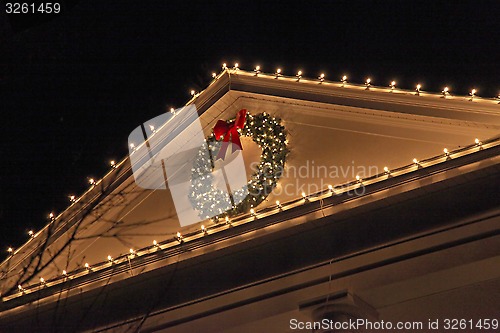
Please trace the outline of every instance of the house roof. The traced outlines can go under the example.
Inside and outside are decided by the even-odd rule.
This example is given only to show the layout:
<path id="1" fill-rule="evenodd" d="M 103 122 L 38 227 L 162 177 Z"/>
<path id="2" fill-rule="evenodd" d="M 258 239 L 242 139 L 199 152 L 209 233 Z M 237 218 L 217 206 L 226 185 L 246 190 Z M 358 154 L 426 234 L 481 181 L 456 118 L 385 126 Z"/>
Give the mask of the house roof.
<path id="1" fill-rule="evenodd" d="M 289 133 L 291 153 L 287 165 L 297 170 L 308 161 L 339 168 L 371 165 L 376 172 L 366 172 L 359 181 L 350 170 L 325 184 L 324 179 L 333 177 L 288 175 L 280 181 L 280 194 L 272 193 L 264 203 L 256 208 L 256 216 L 246 213 L 232 219 L 230 224 L 207 221 L 180 229 L 169 192 L 143 190 L 136 186 L 128 156 L 120 162 L 67 209 L 55 218 L 2 264 L 2 317 L 17 316 L 22 306 L 38 298 L 38 306 L 50 306 L 64 293 L 68 300 L 83 292 L 90 297 L 104 286 L 116 288 L 164 274 L 180 263 L 187 265 L 202 265 L 206 260 L 237 251 L 268 247 L 274 240 L 284 248 L 283 240 L 302 230 L 314 230 L 318 220 L 354 220 L 361 210 L 376 211 L 392 204 L 420 197 L 426 192 L 452 191 L 453 185 L 477 181 L 484 182 L 484 175 L 497 172 L 500 119 L 497 102 L 488 99 L 446 96 L 424 92 L 416 97 L 415 92 L 386 88 L 333 82 L 302 79 L 297 83 L 297 78 L 253 73 L 240 70 L 226 69 L 216 77 L 203 92 L 196 94 L 186 105 L 196 105 L 206 136 L 218 119 L 231 119 L 239 109 L 244 108 L 255 114 L 264 111 L 282 119 Z M 389 223 L 393 239 L 441 227 L 447 220 L 434 221 L 429 214 L 429 223 L 412 223 L 406 228 Z M 307 201 L 295 190 L 291 195 L 282 190 L 288 186 L 295 189 L 312 184 L 317 185 L 306 190 Z M 330 232 L 359 232 L 363 225 L 352 222 L 352 231 L 336 225 Z M 285 273 L 287 266 L 277 265 L 276 270 L 263 270 L 268 274 L 257 279 Z M 318 254 L 308 253 L 305 257 L 320 262 Z M 391 241 L 383 237 L 376 237 L 378 244 Z M 367 192 L 351 194 L 362 185 Z M 201 223 L 207 227 L 208 235 L 200 230 Z M 177 232 L 182 232 L 182 243 L 176 237 Z M 360 247 L 375 246 L 367 243 L 361 241 Z M 308 163 L 309 170 L 321 171 Z M 333 254 L 326 250 L 324 259 Z M 327 187 L 335 184 L 334 193 Z M 348 247 L 343 255 L 355 249 Z M 303 264 L 313 262 L 297 260 Z"/>

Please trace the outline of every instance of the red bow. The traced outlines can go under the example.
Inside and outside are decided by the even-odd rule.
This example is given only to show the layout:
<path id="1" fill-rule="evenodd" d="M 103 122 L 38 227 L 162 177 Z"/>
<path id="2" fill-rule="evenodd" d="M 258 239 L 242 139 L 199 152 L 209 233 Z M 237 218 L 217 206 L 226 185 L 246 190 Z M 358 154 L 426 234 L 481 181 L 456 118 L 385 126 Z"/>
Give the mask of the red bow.
<path id="1" fill-rule="evenodd" d="M 231 124 L 223 120 L 218 120 L 213 130 L 216 139 L 219 140 L 223 135 L 224 139 L 222 145 L 217 155 L 216 159 L 224 159 L 228 148 L 229 142 L 233 143 L 236 147 L 233 148 L 236 150 L 242 150 L 242 146 L 239 137 L 238 129 L 242 129 L 245 125 L 247 109 L 241 109 L 237 114 L 234 122 Z"/>

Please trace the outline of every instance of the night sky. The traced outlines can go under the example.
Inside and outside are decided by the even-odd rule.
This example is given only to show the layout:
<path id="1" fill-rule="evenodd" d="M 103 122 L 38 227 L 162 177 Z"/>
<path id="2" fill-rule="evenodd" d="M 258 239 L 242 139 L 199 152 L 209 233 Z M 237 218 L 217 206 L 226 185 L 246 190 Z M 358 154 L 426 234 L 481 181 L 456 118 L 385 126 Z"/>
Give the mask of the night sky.
<path id="1" fill-rule="evenodd" d="M 210 81 L 212 71 L 219 71 L 222 62 L 239 62 L 241 68 L 251 70 L 259 63 L 264 72 L 274 72 L 278 66 L 291 76 L 300 68 L 306 77 L 317 77 L 322 71 L 332 80 L 347 74 L 351 82 L 362 83 L 369 75 L 374 85 L 387 85 L 394 78 L 402 88 L 412 89 L 420 82 L 424 90 L 439 91 L 447 84 L 452 94 L 466 95 L 474 86 L 479 96 L 494 97 L 500 92 L 499 1 L 309 1 L 298 4 L 288 1 L 231 1 L 214 4 L 210 1 L 98 1 L 63 2 L 62 14 L 43 18 L 24 18 L 5 15 L 5 1 L 0 2 L 0 107 L 2 139 L 0 143 L 0 258 L 4 257 L 8 246 L 18 247 L 27 239 L 28 229 L 37 230 L 46 224 L 49 211 L 60 212 L 69 204 L 68 195 L 82 193 L 88 186 L 87 177 L 101 178 L 108 169 L 110 159 L 118 160 L 127 155 L 127 135 L 141 123 L 187 101 L 191 89 L 202 90 Z"/>

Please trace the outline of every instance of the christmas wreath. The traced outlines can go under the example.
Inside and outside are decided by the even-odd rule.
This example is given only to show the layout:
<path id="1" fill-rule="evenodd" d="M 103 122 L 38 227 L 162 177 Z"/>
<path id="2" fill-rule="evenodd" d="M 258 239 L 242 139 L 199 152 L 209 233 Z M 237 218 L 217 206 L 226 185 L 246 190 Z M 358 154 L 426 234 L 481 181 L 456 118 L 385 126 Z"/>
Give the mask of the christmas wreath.
<path id="1" fill-rule="evenodd" d="M 240 110 L 235 119 L 227 121 L 219 120 L 215 126 L 212 133 L 206 140 L 206 144 L 201 147 L 192 167 L 191 188 L 189 199 L 193 206 L 197 210 L 200 217 L 204 219 L 213 217 L 217 219 L 224 216 L 232 216 L 247 212 L 261 203 L 271 192 L 276 187 L 278 180 L 282 176 L 286 159 L 288 153 L 286 131 L 280 120 L 264 112 L 256 115 L 251 115 L 245 110 Z M 251 138 L 262 150 L 260 161 L 245 187 L 229 192 L 216 188 L 213 184 L 213 171 L 217 161 L 225 158 L 229 144 L 237 150 L 243 149 L 239 138 L 240 135 Z"/>

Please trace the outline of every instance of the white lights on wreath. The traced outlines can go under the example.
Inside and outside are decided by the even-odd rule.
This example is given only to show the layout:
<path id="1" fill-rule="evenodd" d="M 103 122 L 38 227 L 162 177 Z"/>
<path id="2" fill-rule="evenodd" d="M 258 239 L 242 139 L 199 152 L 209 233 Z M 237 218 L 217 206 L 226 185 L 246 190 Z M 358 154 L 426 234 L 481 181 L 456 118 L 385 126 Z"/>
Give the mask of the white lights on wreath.
<path id="1" fill-rule="evenodd" d="M 421 86 L 422 88 L 421 84 L 417 84 L 415 91 L 415 95 L 420 96 L 421 90 Z"/>
<path id="2" fill-rule="evenodd" d="M 391 92 L 393 92 L 396 86 L 396 81 L 393 80 L 390 84 L 389 87 L 391 88 L 390 91 Z"/>
<path id="3" fill-rule="evenodd" d="M 240 135 L 249 137 L 262 148 L 261 160 L 246 185 L 231 192 L 232 200 L 227 192 L 214 187 L 212 172 L 214 165 L 212 160 L 220 148 L 220 138 L 218 142 L 213 134 L 209 135 L 206 140 L 207 144 L 201 147 L 191 169 L 191 189 L 188 197 L 200 218 L 205 219 L 216 217 L 229 217 L 248 212 L 250 208 L 258 206 L 276 186 L 281 175 L 279 171 L 283 170 L 286 156 L 288 152 L 284 137 L 286 137 L 286 131 L 280 120 L 271 116 L 265 112 L 255 115 L 247 112 L 244 126 L 239 131 Z M 236 206 L 231 206 L 230 202 L 238 202 Z M 234 120 L 227 120 L 231 123 Z"/>
<path id="4" fill-rule="evenodd" d="M 364 84 L 365 86 L 365 90 L 369 90 L 371 86 L 371 78 L 367 78 Z"/>
<path id="5" fill-rule="evenodd" d="M 443 97 L 443 98 L 447 98 L 450 94 L 449 92 L 449 88 L 447 86 L 445 87 L 444 87 L 441 93 Z"/>
<path id="6" fill-rule="evenodd" d="M 472 89 L 470 93 L 469 92 L 470 97 L 469 101 L 473 101 L 473 100 L 476 95 L 477 91 L 476 89 Z"/>
<path id="7" fill-rule="evenodd" d="M 299 70 L 295 76 L 296 77 L 296 81 L 299 82 L 302 77 L 303 72 L 300 70 Z"/>

